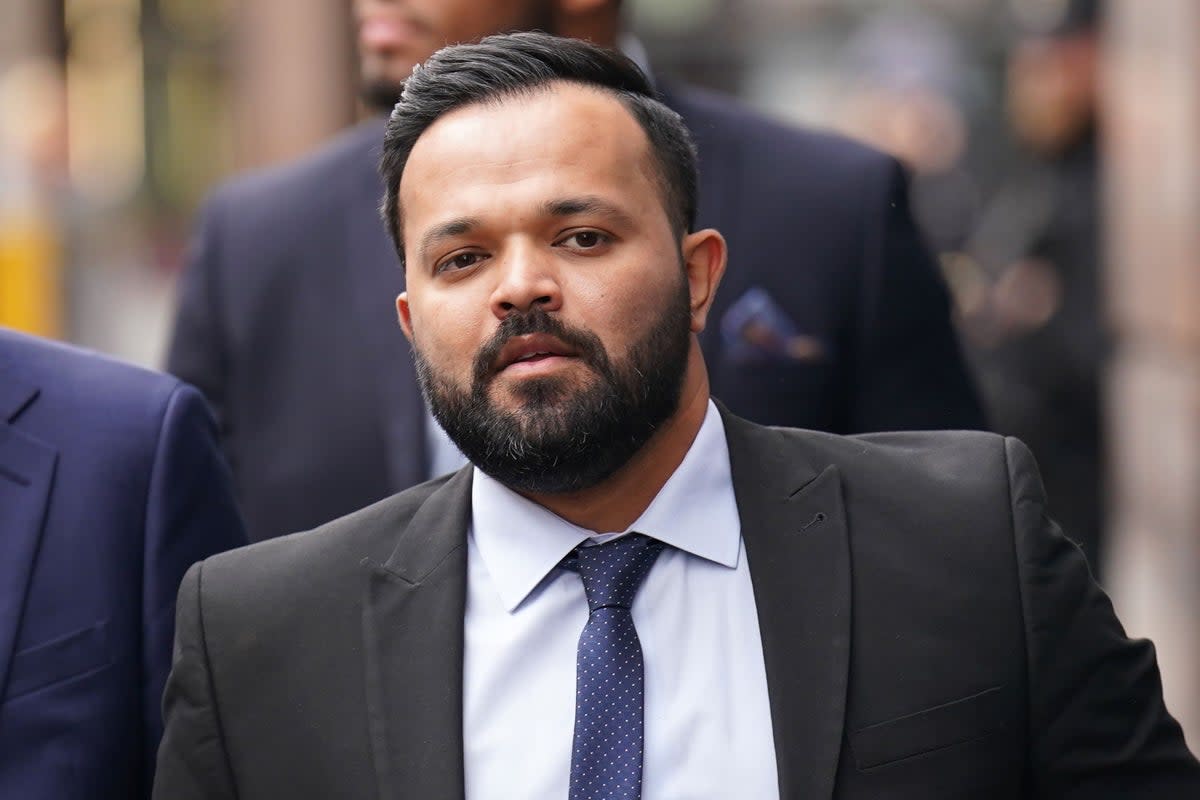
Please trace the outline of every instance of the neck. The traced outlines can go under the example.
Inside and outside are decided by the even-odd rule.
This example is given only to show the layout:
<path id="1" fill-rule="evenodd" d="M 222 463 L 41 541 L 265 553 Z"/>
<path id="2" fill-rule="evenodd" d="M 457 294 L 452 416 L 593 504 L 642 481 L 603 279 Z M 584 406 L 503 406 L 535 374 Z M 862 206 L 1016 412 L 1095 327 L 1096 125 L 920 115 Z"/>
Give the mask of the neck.
<path id="1" fill-rule="evenodd" d="M 626 529 L 640 517 L 684 459 L 702 425 L 708 410 L 709 386 L 698 350 L 690 358 L 688 375 L 696 377 L 686 379 L 678 410 L 622 468 L 600 484 L 577 492 L 557 494 L 528 494 L 530 499 L 577 526 L 599 533 L 621 532 Z"/>

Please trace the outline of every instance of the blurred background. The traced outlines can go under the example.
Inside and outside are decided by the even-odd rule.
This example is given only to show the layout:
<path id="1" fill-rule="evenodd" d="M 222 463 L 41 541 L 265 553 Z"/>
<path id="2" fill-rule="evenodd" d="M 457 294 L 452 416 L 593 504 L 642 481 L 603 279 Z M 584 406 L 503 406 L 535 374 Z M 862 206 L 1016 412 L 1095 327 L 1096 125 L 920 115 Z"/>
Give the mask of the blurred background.
<path id="1" fill-rule="evenodd" d="M 911 170 L 913 208 L 954 294 L 958 326 L 996 430 L 1024 438 L 1040 461 L 1056 518 L 1082 540 L 1131 633 L 1156 639 L 1169 706 L 1185 725 L 1192 747 L 1200 746 L 1200 147 L 1200 3 L 1190 0 L 769 0 L 625 0 L 631 26 L 647 49 L 656 72 L 734 94 L 775 117 L 850 135 L 896 155 Z M 159 367 L 193 215 L 209 188 L 233 172 L 295 158 L 361 118 L 348 0 L 4 0 L 0 28 L 0 324 L 66 340 Z"/>

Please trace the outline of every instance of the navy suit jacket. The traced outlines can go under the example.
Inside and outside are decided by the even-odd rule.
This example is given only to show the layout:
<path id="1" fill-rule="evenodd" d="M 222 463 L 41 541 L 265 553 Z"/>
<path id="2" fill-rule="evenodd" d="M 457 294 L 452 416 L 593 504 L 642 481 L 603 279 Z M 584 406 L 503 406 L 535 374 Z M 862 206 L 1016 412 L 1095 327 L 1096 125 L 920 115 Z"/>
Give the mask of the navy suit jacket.
<path id="1" fill-rule="evenodd" d="M 193 562 L 246 542 L 216 441 L 214 425 L 198 392 L 174 379 L 71 348 L 0 329 L 0 797 L 24 800 L 124 800 L 150 795 L 156 749 L 162 732 L 160 699 L 172 656 L 175 598 L 183 574 Z"/>
<path id="2" fill-rule="evenodd" d="M 252 540 L 315 526 L 426 479 L 425 416 L 409 349 L 395 320 L 394 298 L 403 288 L 403 274 L 377 214 L 382 185 L 376 170 L 384 122 L 373 119 L 298 163 L 239 179 L 218 189 L 206 206 L 184 278 L 167 369 L 205 392 L 217 415 Z M 896 161 L 843 139 L 778 125 L 713 94 L 667 88 L 663 96 L 683 117 L 695 135 L 700 155 L 699 225 L 719 228 L 730 244 L 730 263 L 702 341 L 714 394 L 734 412 L 758 422 L 849 433 L 885 430 L 982 427 L 982 415 L 950 324 L 948 294 L 915 229 L 908 207 L 906 179 Z M 766 296 L 812 348 L 804 357 L 786 357 L 734 347 L 722 332 L 726 318 L 752 290 Z"/>

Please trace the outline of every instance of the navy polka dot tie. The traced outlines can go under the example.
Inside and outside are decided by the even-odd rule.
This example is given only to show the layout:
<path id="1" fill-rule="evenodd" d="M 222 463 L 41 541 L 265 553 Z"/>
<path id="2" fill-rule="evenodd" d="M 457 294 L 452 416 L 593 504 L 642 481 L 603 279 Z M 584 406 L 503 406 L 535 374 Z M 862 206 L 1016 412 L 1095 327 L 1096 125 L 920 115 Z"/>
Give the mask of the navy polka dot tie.
<path id="1" fill-rule="evenodd" d="M 577 654 L 577 693 L 569 800 L 638 800 L 641 796 L 643 749 L 643 715 L 644 681 L 642 652 L 630 610 L 639 587 L 664 545 L 641 534 L 630 534 L 599 546 L 579 547 L 563 561 L 563 567 L 580 572 L 589 606 L 589 618 L 580 637 Z"/>

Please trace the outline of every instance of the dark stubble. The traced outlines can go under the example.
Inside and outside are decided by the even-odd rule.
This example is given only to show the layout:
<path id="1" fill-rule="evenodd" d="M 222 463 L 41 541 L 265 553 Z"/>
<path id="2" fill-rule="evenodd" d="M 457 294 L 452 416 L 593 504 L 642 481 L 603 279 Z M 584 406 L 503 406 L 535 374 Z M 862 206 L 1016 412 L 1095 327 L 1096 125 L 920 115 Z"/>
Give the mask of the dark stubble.
<path id="1" fill-rule="evenodd" d="M 435 372 L 417 346 L 414 351 L 419 382 L 435 418 L 473 464 L 509 488 L 526 493 L 551 494 L 579 491 L 597 485 L 621 468 L 678 409 L 690 340 L 690 299 L 686 280 L 682 280 L 661 314 L 634 343 L 623 359 L 614 360 L 594 333 L 567 325 L 538 307 L 527 313 L 511 313 L 475 357 L 471 387 L 463 390 Z M 511 337 L 535 333 L 551 334 L 570 347 L 593 374 L 582 386 L 576 369 L 571 376 L 552 375 L 521 380 L 512 390 L 522 402 L 517 410 L 501 408 L 489 396 L 497 356 Z"/>

